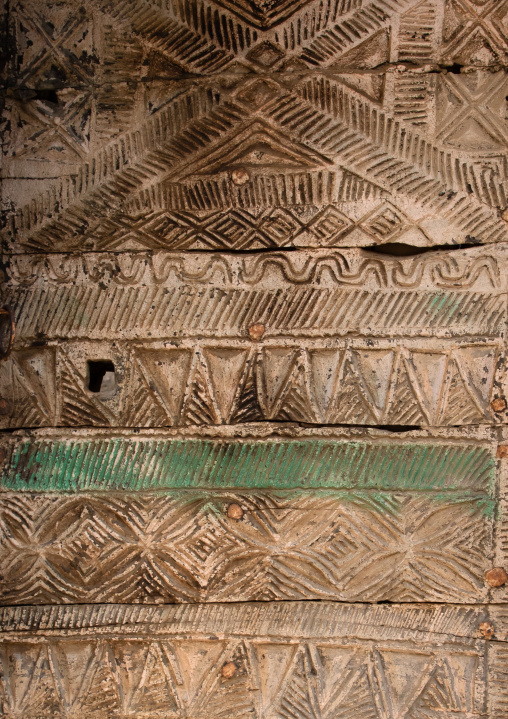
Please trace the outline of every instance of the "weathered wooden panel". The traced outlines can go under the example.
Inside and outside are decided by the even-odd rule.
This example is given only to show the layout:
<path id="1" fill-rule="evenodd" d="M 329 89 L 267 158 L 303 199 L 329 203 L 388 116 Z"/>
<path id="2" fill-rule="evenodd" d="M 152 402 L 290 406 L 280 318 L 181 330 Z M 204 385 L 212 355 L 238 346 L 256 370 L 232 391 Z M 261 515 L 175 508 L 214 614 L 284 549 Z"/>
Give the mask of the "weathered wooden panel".
<path id="1" fill-rule="evenodd" d="M 258 2 L 223 0 L 132 0 L 128 2 L 27 0 L 8 4 L 6 45 L 11 48 L 5 120 L 5 203 L 10 218 L 4 237 L 8 247 L 29 250 L 234 248 L 369 245 L 395 241 L 418 245 L 489 242 L 506 240 L 506 115 L 508 39 L 508 12 L 505 0 L 370 0 L 366 2 Z"/>
<path id="2" fill-rule="evenodd" d="M 4 401 L 0 426 L 177 426 L 271 420 L 381 425 L 452 425 L 502 422 L 507 418 L 505 356 L 507 246 L 432 253 L 410 258 L 383 258 L 357 250 L 257 254 L 245 256 L 170 253 L 88 254 L 73 256 L 13 256 L 6 270 L 8 278 L 2 297 L 3 307 L 10 307 L 15 328 L 13 353 L 0 367 L 0 392 Z M 92 376 L 97 362 L 104 364 L 97 382 Z"/>
<path id="3" fill-rule="evenodd" d="M 508 461 L 506 349 L 508 261 L 508 0 L 81 0 L 10 0 L 0 21 L 7 62 L 2 78 L 2 294 L 0 298 L 0 431 L 0 449 L 0 715 L 10 719 L 379 719 L 508 719 Z"/>
<path id="4" fill-rule="evenodd" d="M 197 337 L 248 338 L 252 325 L 264 325 L 255 337 L 259 340 L 266 336 L 328 337 L 355 334 L 374 336 L 448 337 L 475 335 L 500 338 L 505 337 L 508 260 L 508 245 L 431 252 L 409 257 L 391 257 L 357 249 L 300 251 L 246 254 L 146 252 L 16 255 L 7 258 L 1 305 L 11 307 L 15 328 L 15 346 L 28 346 L 36 340 L 100 339 L 163 340 Z"/>
<path id="5" fill-rule="evenodd" d="M 493 567 L 493 502 L 486 497 L 464 491 L 436 492 L 399 492 L 379 490 L 324 492 L 240 492 L 130 493 L 97 493 L 56 496 L 52 494 L 8 493 L 1 497 L 0 568 L 2 573 L 1 604 L 50 604 L 96 602 L 152 603 L 314 599 L 362 601 L 444 601 L 463 603 L 485 602 L 492 592 L 484 574 Z M 507 563 L 508 555 L 503 555 L 500 566 Z"/>
<path id="6" fill-rule="evenodd" d="M 482 717 L 504 719 L 507 715 L 508 684 L 502 682 L 508 632 L 507 612 L 495 607 L 463 608 L 438 605 L 378 606 L 319 603 L 216 605 L 209 607 L 156 608 L 113 606 L 54 608 L 7 608 L 0 611 L 2 683 L 4 716 L 14 719 L 67 719 L 79 715 L 101 719 L 117 716 L 145 718 L 258 717 L 264 719 L 300 719 L 400 717 Z"/>
<path id="7" fill-rule="evenodd" d="M 3 578 L 0 600 L 5 603 L 159 602 L 234 601 L 282 599 L 337 599 L 351 601 L 442 601 L 473 603 L 506 597 L 508 585 L 493 586 L 486 572 L 508 564 L 506 512 L 500 498 L 507 494 L 504 473 L 496 473 L 497 441 L 486 432 L 414 432 L 401 439 L 382 433 L 306 431 L 274 426 L 270 428 L 244 428 L 244 439 L 234 439 L 228 427 L 222 437 L 204 438 L 148 433 L 110 435 L 100 432 L 48 433 L 2 443 L 0 568 Z"/>
<path id="8" fill-rule="evenodd" d="M 436 490 L 463 488 L 469 491 L 482 491 L 493 486 L 497 440 L 495 431 L 487 428 L 449 429 L 407 432 L 400 434 L 379 430 L 316 428 L 300 428 L 295 425 L 266 423 L 212 428 L 190 428 L 185 431 L 167 430 L 47 430 L 14 433 L 0 437 L 2 472 L 0 480 L 4 489 L 40 491 L 87 491 L 207 488 L 282 489 L 365 489 L 370 488 Z"/>

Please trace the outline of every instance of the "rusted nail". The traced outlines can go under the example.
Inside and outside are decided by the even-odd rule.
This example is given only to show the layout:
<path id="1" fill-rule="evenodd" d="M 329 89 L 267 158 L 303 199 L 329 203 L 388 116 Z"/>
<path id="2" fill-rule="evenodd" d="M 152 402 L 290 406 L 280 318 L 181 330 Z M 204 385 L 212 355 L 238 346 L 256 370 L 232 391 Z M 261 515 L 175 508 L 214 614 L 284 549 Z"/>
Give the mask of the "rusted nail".
<path id="1" fill-rule="evenodd" d="M 508 445 L 499 445 L 497 449 L 497 453 L 496 454 L 497 458 L 504 458 L 508 457 Z"/>
<path id="2" fill-rule="evenodd" d="M 496 398 L 496 399 L 492 401 L 491 405 L 495 412 L 501 412 L 505 410 L 507 405 L 505 399 L 501 398 Z"/>
<path id="3" fill-rule="evenodd" d="M 5 399 L 4 398 L 0 398 L 0 415 L 4 415 L 8 414 L 10 410 L 10 406 L 9 402 Z"/>
<path id="4" fill-rule="evenodd" d="M 236 672 L 237 668 L 234 662 L 231 661 L 224 664 L 222 668 L 221 673 L 223 678 L 228 679 L 232 678 Z"/>
<path id="5" fill-rule="evenodd" d="M 239 185 L 243 185 L 248 182 L 250 178 L 249 173 L 245 169 L 241 168 L 236 168 L 231 173 L 231 178 L 234 184 Z"/>
<path id="6" fill-rule="evenodd" d="M 230 519 L 240 520 L 244 517 L 244 512 L 240 505 L 236 503 L 233 503 L 228 506 L 227 515 Z"/>
<path id="7" fill-rule="evenodd" d="M 485 639 L 490 640 L 493 636 L 495 631 L 494 626 L 491 622 L 481 622 L 478 628 L 480 635 Z"/>
<path id="8" fill-rule="evenodd" d="M 248 331 L 251 338 L 255 340 L 260 340 L 263 335 L 265 331 L 265 326 L 260 323 L 255 323 L 249 327 Z"/>
<path id="9" fill-rule="evenodd" d="M 492 587 L 500 587 L 504 585 L 508 580 L 508 575 L 506 571 L 501 567 L 495 567 L 485 572 L 485 579 L 488 584 Z"/>

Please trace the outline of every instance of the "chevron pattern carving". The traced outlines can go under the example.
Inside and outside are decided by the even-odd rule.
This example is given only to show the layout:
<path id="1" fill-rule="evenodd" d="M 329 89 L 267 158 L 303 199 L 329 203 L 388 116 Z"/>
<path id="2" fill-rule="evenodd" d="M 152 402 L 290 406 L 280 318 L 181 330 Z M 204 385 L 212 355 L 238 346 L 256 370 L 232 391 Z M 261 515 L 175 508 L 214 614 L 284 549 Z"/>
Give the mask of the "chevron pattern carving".
<path id="1" fill-rule="evenodd" d="M 508 58 L 508 4 L 503 0 L 332 0 L 320 3 L 291 0 L 260 2 L 253 0 L 131 0 L 121 3 L 99 0 L 86 6 L 73 0 L 56 6 L 48 0 L 13 3 L 8 19 L 8 38 L 17 46 L 8 71 L 9 95 L 5 113 L 8 224 L 4 236 L 9 248 L 49 251 L 80 249 L 250 249 L 266 247 L 362 245 L 399 241 L 420 246 L 501 241 L 506 238 L 506 132 L 505 99 L 508 87 L 503 66 Z"/>

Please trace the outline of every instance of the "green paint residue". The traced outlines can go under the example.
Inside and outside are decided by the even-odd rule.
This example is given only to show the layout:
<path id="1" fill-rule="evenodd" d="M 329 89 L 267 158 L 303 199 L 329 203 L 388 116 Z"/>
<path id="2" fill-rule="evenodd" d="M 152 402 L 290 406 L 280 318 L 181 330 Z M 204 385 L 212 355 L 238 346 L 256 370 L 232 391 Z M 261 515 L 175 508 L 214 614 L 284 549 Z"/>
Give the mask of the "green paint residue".
<path id="1" fill-rule="evenodd" d="M 213 489 L 229 488 L 262 489 L 315 489 L 442 490 L 466 489 L 487 494 L 493 493 L 495 463 L 490 451 L 485 447 L 447 444 L 400 443 L 380 444 L 358 441 L 309 440 L 255 441 L 171 440 L 114 438 L 101 440 L 40 440 L 24 442 L 15 449 L 10 462 L 0 479 L 0 486 L 5 489 L 39 491 L 133 490 L 202 488 Z"/>

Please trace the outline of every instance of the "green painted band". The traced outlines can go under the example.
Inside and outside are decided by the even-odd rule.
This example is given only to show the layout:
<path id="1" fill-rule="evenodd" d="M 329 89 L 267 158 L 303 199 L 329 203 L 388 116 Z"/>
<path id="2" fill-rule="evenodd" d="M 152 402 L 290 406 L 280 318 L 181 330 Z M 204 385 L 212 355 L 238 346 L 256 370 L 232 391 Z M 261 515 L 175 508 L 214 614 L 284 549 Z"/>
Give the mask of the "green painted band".
<path id="1" fill-rule="evenodd" d="M 201 439 L 137 439 L 116 437 L 109 439 L 35 440 L 23 442 L 14 448 L 10 461 L 4 464 L 0 479 L 2 489 L 38 491 L 139 490 L 201 487 L 206 488 L 285 489 L 302 488 L 416 490 L 445 490 L 465 489 L 492 494 L 495 480 L 495 461 L 489 449 L 478 445 L 394 442 L 389 443 L 331 440 L 233 441 Z"/>

